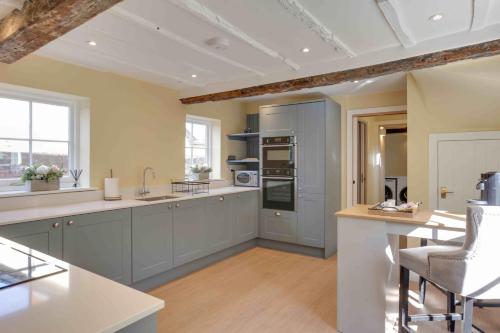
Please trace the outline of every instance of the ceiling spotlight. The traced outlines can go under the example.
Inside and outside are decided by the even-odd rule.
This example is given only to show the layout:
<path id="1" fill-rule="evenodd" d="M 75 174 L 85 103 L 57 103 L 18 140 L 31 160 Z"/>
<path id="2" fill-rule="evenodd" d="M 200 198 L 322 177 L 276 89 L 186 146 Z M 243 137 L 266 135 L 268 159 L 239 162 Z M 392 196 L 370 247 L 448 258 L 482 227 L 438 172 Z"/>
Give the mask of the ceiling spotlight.
<path id="1" fill-rule="evenodd" d="M 357 83 L 359 82 L 359 80 L 355 80 L 352 82 Z"/>
<path id="2" fill-rule="evenodd" d="M 368 85 L 369 84 L 374 82 L 374 81 L 370 79 L 365 81 Z"/>
<path id="3" fill-rule="evenodd" d="M 303 48 L 301 51 L 304 53 L 309 53 L 310 51 L 310 49 L 306 47 L 307 48 Z"/>
<path id="4" fill-rule="evenodd" d="M 230 46 L 230 42 L 228 39 L 219 37 L 215 37 L 205 41 L 205 44 L 217 50 L 225 50 L 229 48 Z"/>
<path id="5" fill-rule="evenodd" d="M 88 43 L 87 44 L 91 46 L 96 46 L 97 44 L 95 41 L 91 40 L 86 42 Z"/>
<path id="6" fill-rule="evenodd" d="M 192 78 L 196 78 L 197 76 L 197 74 L 192 74 L 191 76 Z"/>
<path id="7" fill-rule="evenodd" d="M 429 16 L 429 20 L 433 21 L 437 21 L 441 20 L 444 16 L 443 14 L 439 13 L 437 14 L 435 14 L 430 17 Z"/>

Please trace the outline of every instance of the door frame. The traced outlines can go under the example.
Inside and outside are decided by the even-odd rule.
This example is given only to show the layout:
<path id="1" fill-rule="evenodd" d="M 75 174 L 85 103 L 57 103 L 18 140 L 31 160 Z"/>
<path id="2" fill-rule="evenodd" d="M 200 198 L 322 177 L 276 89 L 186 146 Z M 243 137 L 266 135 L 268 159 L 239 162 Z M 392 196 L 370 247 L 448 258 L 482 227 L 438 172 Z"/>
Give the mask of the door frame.
<path id="1" fill-rule="evenodd" d="M 441 141 L 461 141 L 484 140 L 500 140 L 500 131 L 482 131 L 480 132 L 471 132 L 449 133 L 434 133 L 429 135 L 429 167 L 429 181 L 428 185 L 429 195 L 429 209 L 438 209 L 438 166 L 438 143 Z"/>
<path id="2" fill-rule="evenodd" d="M 374 115 L 381 114 L 379 115 L 407 112 L 407 105 L 401 105 L 397 106 L 379 107 L 373 108 L 357 109 L 347 110 L 347 120 L 346 137 L 347 141 L 346 148 L 346 155 L 347 159 L 346 164 L 346 207 L 352 207 L 353 203 L 354 174 L 353 165 L 355 163 L 353 155 L 353 149 L 354 145 L 357 141 L 354 137 L 357 131 L 353 128 L 354 122 L 354 118 L 361 116 Z"/>

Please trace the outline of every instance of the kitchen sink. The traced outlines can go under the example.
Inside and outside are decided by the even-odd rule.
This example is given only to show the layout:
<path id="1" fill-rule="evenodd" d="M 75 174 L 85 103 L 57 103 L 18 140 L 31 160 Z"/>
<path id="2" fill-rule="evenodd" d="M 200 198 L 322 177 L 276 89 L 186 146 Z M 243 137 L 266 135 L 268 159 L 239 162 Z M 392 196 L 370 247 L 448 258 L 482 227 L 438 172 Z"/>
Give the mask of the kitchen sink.
<path id="1" fill-rule="evenodd" d="M 142 201 L 147 201 L 147 202 L 163 200 L 172 199 L 178 198 L 178 196 L 165 195 L 163 196 L 149 197 L 141 198 L 137 198 L 137 200 Z"/>

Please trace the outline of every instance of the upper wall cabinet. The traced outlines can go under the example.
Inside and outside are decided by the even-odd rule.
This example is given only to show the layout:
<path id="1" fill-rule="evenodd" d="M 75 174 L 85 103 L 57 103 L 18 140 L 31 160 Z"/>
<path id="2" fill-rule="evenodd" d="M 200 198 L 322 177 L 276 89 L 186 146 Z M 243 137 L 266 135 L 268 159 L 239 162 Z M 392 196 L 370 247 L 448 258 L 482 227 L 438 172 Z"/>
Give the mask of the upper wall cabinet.
<path id="1" fill-rule="evenodd" d="M 262 137 L 277 136 L 291 136 L 296 135 L 298 128 L 297 129 L 298 123 L 297 105 L 284 105 L 282 106 L 275 106 L 261 107 L 260 112 L 260 134 Z"/>
<path id="2" fill-rule="evenodd" d="M 0 227 L 0 236 L 1 236 L 33 249 L 60 259 L 62 258 L 62 218 L 54 218 L 56 219 L 51 219 L 8 225 Z"/>
<path id="3" fill-rule="evenodd" d="M 73 216 L 64 218 L 63 233 L 63 243 L 64 253 L 63 260 L 75 265 L 124 284 L 131 284 L 131 209 L 122 209 L 117 210 Z"/>

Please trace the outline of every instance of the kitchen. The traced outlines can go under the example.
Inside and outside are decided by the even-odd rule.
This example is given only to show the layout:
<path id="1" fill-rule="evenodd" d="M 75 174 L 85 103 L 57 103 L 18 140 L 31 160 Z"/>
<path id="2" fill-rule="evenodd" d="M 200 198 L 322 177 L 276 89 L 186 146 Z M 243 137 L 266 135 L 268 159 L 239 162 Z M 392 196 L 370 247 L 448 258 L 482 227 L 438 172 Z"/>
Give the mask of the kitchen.
<path id="1" fill-rule="evenodd" d="M 465 234 L 465 199 L 478 199 L 481 193 L 474 188 L 481 173 L 500 170 L 495 158 L 500 122 L 498 115 L 498 10 L 496 2 L 470 12 L 470 2 L 416 5 L 399 1 L 372 1 L 361 4 L 293 1 L 228 4 L 221 1 L 76 1 L 38 7 L 21 1 L 0 2 L 0 17 L 12 18 L 12 10 L 39 10 L 58 17 L 74 4 L 76 13 L 90 11 L 84 21 L 58 22 L 33 15 L 16 34 L 4 33 L 0 46 L 0 234 L 6 253 L 21 253 L 20 263 L 35 257 L 50 275 L 39 277 L 32 272 L 0 289 L 0 322 L 7 332 L 29 332 L 36 329 L 47 332 L 279 331 L 342 332 L 397 330 L 397 302 L 381 303 L 381 281 L 388 281 L 386 268 L 397 264 L 399 247 L 418 248 L 420 239 L 455 241 Z M 420 220 L 405 230 L 396 219 L 392 229 L 378 230 L 380 218 L 343 210 L 354 205 L 352 125 L 352 114 L 406 112 L 406 169 L 408 200 L 423 203 L 420 214 L 441 208 L 460 215 L 448 224 Z M 445 312 L 446 299 L 429 281 L 427 302 L 411 303 L 411 312 Z M 473 312 L 474 325 L 486 331 L 500 330 L 494 307 L 475 308 Z M 417 324 L 418 331 L 447 331 L 447 322 Z M 23 44 L 23 31 L 37 35 L 36 45 Z M 59 34 L 42 34 L 37 19 L 44 23 Z M 378 39 L 353 28 L 363 24 L 367 31 L 377 31 Z M 386 290 L 393 292 L 395 275 L 391 275 Z M 410 276 L 410 288 L 418 293 L 415 276 Z M 386 247 L 390 248 L 393 262 L 385 262 Z M 380 178 L 375 191 L 383 190 L 384 178 Z M 373 262 L 359 261 L 372 252 Z M 355 70 L 366 65 L 369 73 Z M 56 188 L 37 189 L 56 183 Z M 84 312 L 89 320 L 80 321 Z"/>

